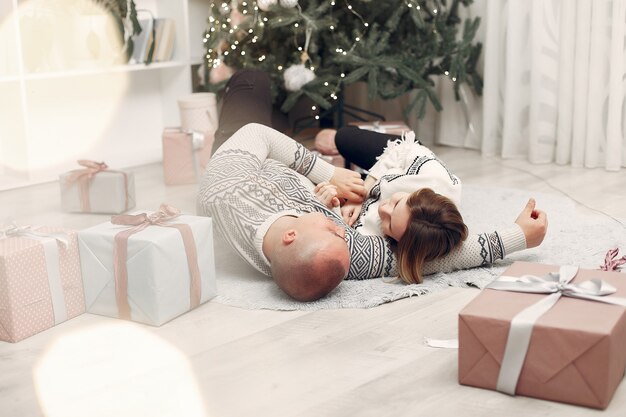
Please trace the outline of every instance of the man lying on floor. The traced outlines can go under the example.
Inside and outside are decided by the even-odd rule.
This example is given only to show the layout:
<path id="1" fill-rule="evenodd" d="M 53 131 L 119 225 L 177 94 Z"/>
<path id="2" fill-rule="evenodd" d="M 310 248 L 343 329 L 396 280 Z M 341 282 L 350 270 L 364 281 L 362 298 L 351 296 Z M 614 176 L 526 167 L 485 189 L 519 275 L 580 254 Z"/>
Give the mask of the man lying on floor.
<path id="1" fill-rule="evenodd" d="M 269 79 L 265 73 L 254 70 L 243 70 L 233 76 L 226 87 L 216 139 L 216 143 L 223 141 L 209 162 L 200 185 L 198 200 L 198 214 L 211 216 L 218 230 L 237 252 L 251 265 L 264 274 L 272 277 L 279 287 L 296 300 L 311 301 L 327 295 L 344 279 L 365 279 L 397 276 L 396 258 L 390 240 L 384 237 L 363 235 L 349 227 L 343 220 L 316 197 L 313 191 L 314 185 L 326 181 L 336 186 L 340 197 L 353 201 L 362 200 L 364 191 L 363 183 L 358 174 L 329 164 L 313 155 L 299 143 L 271 128 L 271 104 Z M 541 242 L 546 230 L 545 223 L 533 219 L 533 210 L 526 207 L 512 226 L 500 231 L 470 236 L 446 256 L 427 262 L 424 267 L 424 274 L 476 267 L 494 262 L 513 252 L 527 248 L 526 242 Z"/>

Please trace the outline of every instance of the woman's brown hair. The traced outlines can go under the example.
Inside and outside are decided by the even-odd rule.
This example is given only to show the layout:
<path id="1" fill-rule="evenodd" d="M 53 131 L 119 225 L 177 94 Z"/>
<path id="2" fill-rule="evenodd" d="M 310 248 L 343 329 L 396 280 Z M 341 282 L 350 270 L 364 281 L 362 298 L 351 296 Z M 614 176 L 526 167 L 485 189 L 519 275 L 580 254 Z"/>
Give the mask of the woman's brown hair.
<path id="1" fill-rule="evenodd" d="M 455 204 L 448 198 L 439 194 L 428 188 L 424 188 L 412 193 L 407 200 L 410 213 L 409 221 L 406 230 L 397 245 L 397 254 L 399 274 L 406 283 L 419 283 L 423 282 L 422 271 L 424 263 L 446 255 L 461 242 L 467 238 L 468 231 L 461 215 Z"/>

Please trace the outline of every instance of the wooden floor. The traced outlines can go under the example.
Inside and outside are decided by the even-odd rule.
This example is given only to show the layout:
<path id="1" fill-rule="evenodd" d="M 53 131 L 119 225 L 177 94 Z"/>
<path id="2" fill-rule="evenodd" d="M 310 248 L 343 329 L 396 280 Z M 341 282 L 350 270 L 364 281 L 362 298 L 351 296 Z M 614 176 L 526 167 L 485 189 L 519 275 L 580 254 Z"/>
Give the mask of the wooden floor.
<path id="1" fill-rule="evenodd" d="M 529 398 L 514 397 L 457 384 L 457 351 L 432 349 L 423 345 L 423 337 L 456 338 L 457 312 L 477 294 L 477 290 L 451 289 L 431 295 L 398 301 L 367 310 L 329 310 L 313 312 L 250 311 L 210 302 L 158 328 L 86 314 L 16 344 L 0 342 L 0 417 L 174 416 L 181 417 L 319 416 L 581 416 L 600 415 L 599 411 Z M 581 210 L 598 210 L 615 217 L 626 218 L 626 172 L 608 173 L 603 170 L 585 170 L 551 165 L 533 166 L 523 162 L 481 157 L 477 152 L 450 148 L 435 150 L 467 184 L 507 186 L 543 192 L 564 193 L 581 203 Z M 109 216 L 64 214 L 59 211 L 58 183 L 0 192 L 0 219 L 11 217 L 21 224 L 45 224 L 82 228 L 107 220 Z M 196 186 L 163 187 L 160 164 L 135 168 L 138 208 L 153 209 L 165 201 L 193 214 Z M 626 408 L 626 384 L 621 384 L 604 416 L 623 416 Z"/>

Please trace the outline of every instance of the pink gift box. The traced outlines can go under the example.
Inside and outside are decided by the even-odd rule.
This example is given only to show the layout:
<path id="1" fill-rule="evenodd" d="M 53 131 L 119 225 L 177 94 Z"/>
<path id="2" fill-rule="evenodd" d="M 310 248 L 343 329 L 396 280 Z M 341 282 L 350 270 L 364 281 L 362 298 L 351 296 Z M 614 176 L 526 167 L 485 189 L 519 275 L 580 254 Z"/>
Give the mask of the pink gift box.
<path id="1" fill-rule="evenodd" d="M 84 297 L 76 232 L 67 230 L 47 228 L 34 229 L 37 234 L 64 233 L 63 237 L 67 242 L 67 246 L 53 238 L 14 236 L 0 238 L 0 340 L 16 342 L 83 313 L 85 309 Z"/>
<path id="2" fill-rule="evenodd" d="M 165 128 L 162 136 L 163 154 L 163 166 L 164 180 L 167 185 L 189 184 L 196 183 L 201 176 L 207 163 L 211 156 L 214 133 L 210 132 L 197 132 L 187 133 L 182 131 L 178 128 Z"/>
<path id="3" fill-rule="evenodd" d="M 620 305 L 562 296 L 547 312 L 543 313 L 533 325 L 527 352 L 514 390 L 515 394 L 603 409 L 607 407 L 617 387 L 623 378 L 626 367 L 626 308 Z M 512 319 L 523 310 L 546 298 L 550 294 L 525 293 L 486 288 L 459 313 L 459 380 L 461 384 L 495 390 L 499 384 L 500 369 L 504 359 Z M 595 278 L 602 280 L 616 288 L 616 292 L 605 297 L 626 297 L 626 276 L 622 273 L 579 269 L 571 283 L 576 284 Z M 517 277 L 527 274 L 542 277 L 551 272 L 558 272 L 560 267 L 522 262 L 516 262 L 504 272 L 502 276 Z M 523 345 L 517 342 L 513 347 Z"/>

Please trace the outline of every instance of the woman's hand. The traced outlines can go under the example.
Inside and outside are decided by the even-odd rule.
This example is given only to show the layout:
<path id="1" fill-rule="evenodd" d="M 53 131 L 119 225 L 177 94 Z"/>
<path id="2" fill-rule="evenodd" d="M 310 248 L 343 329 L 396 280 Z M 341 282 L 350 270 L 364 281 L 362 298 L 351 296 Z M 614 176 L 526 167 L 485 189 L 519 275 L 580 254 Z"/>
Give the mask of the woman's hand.
<path id="1" fill-rule="evenodd" d="M 359 203 L 346 202 L 341 208 L 341 212 L 343 220 L 350 226 L 352 226 L 358 217 L 360 213 L 362 207 L 363 206 Z"/>
<path id="2" fill-rule="evenodd" d="M 521 228 L 525 236 L 527 248 L 532 248 L 540 245 L 546 235 L 548 224 L 546 212 L 536 209 L 536 202 L 532 197 L 515 221 Z"/>
<path id="3" fill-rule="evenodd" d="M 331 184 L 328 182 L 322 182 L 315 187 L 314 192 L 317 198 L 327 207 L 331 209 L 340 205 L 340 201 L 338 197 L 338 191 L 336 186 Z"/>
<path id="4" fill-rule="evenodd" d="M 330 180 L 330 184 L 335 185 L 338 193 L 336 197 L 348 200 L 348 201 L 358 203 L 362 202 L 366 194 L 364 183 L 359 173 L 344 168 L 336 167 L 334 175 Z"/>

